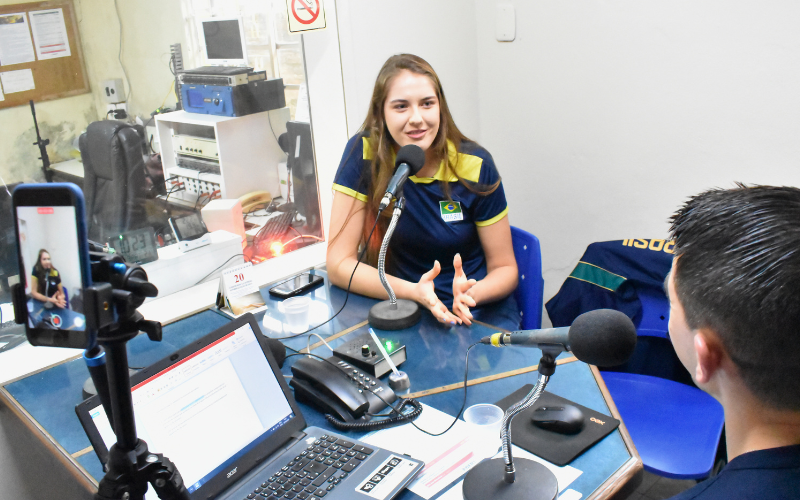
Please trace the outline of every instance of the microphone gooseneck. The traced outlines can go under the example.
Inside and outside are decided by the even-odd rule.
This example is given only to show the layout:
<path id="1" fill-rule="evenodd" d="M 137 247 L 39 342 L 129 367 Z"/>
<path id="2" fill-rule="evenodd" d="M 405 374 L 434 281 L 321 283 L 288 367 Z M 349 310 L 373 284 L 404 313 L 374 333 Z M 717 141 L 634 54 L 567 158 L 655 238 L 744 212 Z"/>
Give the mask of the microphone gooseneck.
<path id="1" fill-rule="evenodd" d="M 396 200 L 391 220 L 382 242 L 378 262 L 378 272 L 379 278 L 390 299 L 380 302 L 371 308 L 368 318 L 369 323 L 372 327 L 384 330 L 398 330 L 410 327 L 418 322 L 421 318 L 420 306 L 414 301 L 397 298 L 385 274 L 385 266 L 386 254 L 390 240 L 404 208 L 403 186 L 409 175 L 416 174 L 425 164 L 425 153 L 421 148 L 415 145 L 408 145 L 401 148 L 397 154 L 396 164 L 397 168 L 387 187 L 386 193 L 379 206 L 379 214 L 388 206 L 394 196 Z"/>

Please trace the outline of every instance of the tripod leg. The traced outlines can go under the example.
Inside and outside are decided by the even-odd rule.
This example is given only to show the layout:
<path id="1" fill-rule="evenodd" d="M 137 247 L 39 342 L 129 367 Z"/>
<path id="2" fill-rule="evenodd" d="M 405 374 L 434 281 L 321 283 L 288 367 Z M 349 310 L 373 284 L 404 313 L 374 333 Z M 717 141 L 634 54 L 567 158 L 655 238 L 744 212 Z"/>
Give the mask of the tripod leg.
<path id="1" fill-rule="evenodd" d="M 161 500 L 190 500 L 189 494 L 184 484 L 181 476 L 173 462 L 161 454 L 150 453 L 145 441 L 138 440 L 135 450 L 128 453 L 114 445 L 109 453 L 109 470 L 100 483 L 95 500 L 142 500 L 148 488 L 148 482 L 152 485 Z"/>
<path id="2" fill-rule="evenodd" d="M 171 499 L 190 500 L 189 494 L 183 482 L 183 479 L 173 462 L 161 454 L 150 455 L 155 456 L 159 458 L 159 465 L 153 469 L 153 473 L 151 475 L 150 482 L 157 493 L 160 499 Z"/>

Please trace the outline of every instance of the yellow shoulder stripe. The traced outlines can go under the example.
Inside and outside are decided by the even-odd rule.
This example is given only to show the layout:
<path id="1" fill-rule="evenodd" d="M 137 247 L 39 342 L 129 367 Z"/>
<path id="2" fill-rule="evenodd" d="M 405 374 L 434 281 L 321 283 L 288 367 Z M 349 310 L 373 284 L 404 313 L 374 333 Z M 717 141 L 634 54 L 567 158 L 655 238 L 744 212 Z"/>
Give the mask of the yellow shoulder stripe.
<path id="1" fill-rule="evenodd" d="M 367 137 L 362 137 L 363 151 L 362 159 L 367 160 L 371 160 L 373 157 L 372 149 L 370 145 L 369 141 Z"/>
<path id="2" fill-rule="evenodd" d="M 338 191 L 344 194 L 354 198 L 365 203 L 369 200 L 367 196 L 357 191 L 347 187 L 334 183 L 332 187 L 333 191 Z"/>
<path id="3" fill-rule="evenodd" d="M 476 221 L 475 224 L 477 226 L 482 227 L 491 225 L 499 221 L 507 215 L 509 210 L 507 206 L 504 210 L 494 217 L 490 219 L 483 221 Z"/>
<path id="4" fill-rule="evenodd" d="M 455 164 L 459 176 L 463 179 L 473 182 L 478 182 L 480 178 L 480 174 L 483 161 L 481 158 L 473 155 L 458 152 L 454 144 L 448 140 L 448 153 L 451 163 Z M 442 161 L 436 173 L 431 177 L 422 177 L 412 176 L 408 179 L 417 184 L 428 184 L 435 181 L 457 182 L 458 178 L 448 169 L 445 161 Z"/>

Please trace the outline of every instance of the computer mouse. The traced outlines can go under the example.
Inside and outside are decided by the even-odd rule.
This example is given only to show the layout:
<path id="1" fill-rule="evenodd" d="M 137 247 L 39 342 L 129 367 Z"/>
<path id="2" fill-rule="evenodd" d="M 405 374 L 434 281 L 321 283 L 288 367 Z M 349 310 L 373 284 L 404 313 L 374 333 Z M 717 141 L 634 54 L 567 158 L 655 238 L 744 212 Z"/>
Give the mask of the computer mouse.
<path id="1" fill-rule="evenodd" d="M 574 406 L 566 404 L 557 404 L 542 406 L 537 408 L 533 411 L 531 419 L 533 424 L 540 428 L 554 432 L 565 434 L 575 434 L 583 428 L 584 424 L 584 415 L 582 411 Z"/>

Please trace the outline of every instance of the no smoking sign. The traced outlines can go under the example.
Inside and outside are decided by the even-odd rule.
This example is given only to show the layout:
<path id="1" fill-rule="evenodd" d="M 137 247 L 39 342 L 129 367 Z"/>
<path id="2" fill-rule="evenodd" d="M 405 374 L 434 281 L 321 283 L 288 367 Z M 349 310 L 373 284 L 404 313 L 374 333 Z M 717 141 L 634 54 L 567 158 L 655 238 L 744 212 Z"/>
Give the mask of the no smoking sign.
<path id="1" fill-rule="evenodd" d="M 322 4 L 324 0 L 286 0 L 288 13 L 288 21 L 289 31 L 294 33 L 326 28 L 326 23 L 324 9 Z"/>

